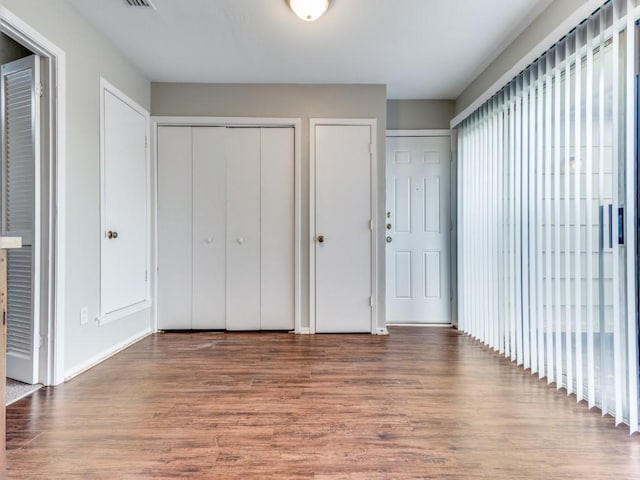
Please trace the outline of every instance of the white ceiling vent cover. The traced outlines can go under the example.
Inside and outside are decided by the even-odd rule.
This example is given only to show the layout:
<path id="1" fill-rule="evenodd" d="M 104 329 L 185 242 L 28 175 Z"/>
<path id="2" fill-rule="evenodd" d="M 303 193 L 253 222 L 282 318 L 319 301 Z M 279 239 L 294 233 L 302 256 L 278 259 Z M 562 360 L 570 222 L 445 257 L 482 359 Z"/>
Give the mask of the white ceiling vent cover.
<path id="1" fill-rule="evenodd" d="M 154 10 L 156 10 L 156 9 L 155 5 L 150 1 L 152 0 L 124 0 L 126 4 L 130 7 L 150 8 Z"/>

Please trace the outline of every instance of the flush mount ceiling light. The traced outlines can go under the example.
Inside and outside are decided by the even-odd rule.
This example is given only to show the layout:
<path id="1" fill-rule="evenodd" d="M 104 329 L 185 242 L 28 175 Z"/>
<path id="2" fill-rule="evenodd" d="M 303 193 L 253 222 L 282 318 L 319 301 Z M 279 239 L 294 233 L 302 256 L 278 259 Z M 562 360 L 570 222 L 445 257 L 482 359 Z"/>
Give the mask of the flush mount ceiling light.
<path id="1" fill-rule="evenodd" d="M 324 14 L 331 4 L 333 0 L 285 0 L 294 13 L 303 20 L 308 21 L 314 21 Z"/>

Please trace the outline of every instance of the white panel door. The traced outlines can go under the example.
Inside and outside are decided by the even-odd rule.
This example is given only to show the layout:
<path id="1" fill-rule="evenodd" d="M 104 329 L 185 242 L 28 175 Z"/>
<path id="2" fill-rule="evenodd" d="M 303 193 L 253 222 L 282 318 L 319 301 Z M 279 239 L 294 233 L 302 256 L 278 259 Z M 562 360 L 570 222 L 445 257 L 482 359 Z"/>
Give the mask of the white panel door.
<path id="1" fill-rule="evenodd" d="M 159 127 L 157 137 L 157 161 L 158 261 L 158 326 L 159 330 L 184 329 L 191 329 L 192 289 L 192 155 L 192 129 L 188 127 Z"/>
<path id="2" fill-rule="evenodd" d="M 192 241 L 193 245 L 192 314 L 191 329 L 225 329 L 226 265 L 226 213 L 225 209 L 226 187 L 226 155 L 225 142 L 227 129 L 223 127 L 193 127 L 192 132 L 193 177 L 192 181 L 193 189 L 193 230 Z"/>
<path id="3" fill-rule="evenodd" d="M 39 230 L 39 137 L 38 132 L 40 123 L 39 98 L 35 93 L 35 87 L 39 80 L 39 57 L 33 56 L 2 65 L 2 231 L 2 235 L 22 237 L 23 249 L 9 250 L 7 265 L 7 376 L 26 383 L 33 384 L 38 382 L 39 326 L 38 290 L 39 264 L 38 246 Z"/>
<path id="4" fill-rule="evenodd" d="M 315 132 L 315 243 L 315 329 L 317 333 L 332 332 L 372 332 L 372 264 L 371 247 L 372 243 L 371 220 L 371 148 L 373 133 L 370 125 L 315 125 Z"/>
<path id="5" fill-rule="evenodd" d="M 260 293 L 261 284 L 260 269 L 260 181 L 260 149 L 261 137 L 259 128 L 232 128 L 227 131 L 227 279 L 226 306 L 226 326 L 228 330 L 259 330 L 261 326 L 260 317 L 261 298 Z"/>
<path id="6" fill-rule="evenodd" d="M 103 135 L 103 222 L 104 230 L 101 245 L 101 314 L 105 315 L 146 301 L 147 297 L 148 189 L 147 160 L 146 151 L 147 117 L 105 88 L 104 90 Z"/>
<path id="7" fill-rule="evenodd" d="M 450 323 L 450 247 L 449 243 L 450 207 L 449 181 L 450 171 L 450 137 L 388 137 L 387 142 L 386 175 L 387 210 L 386 215 L 386 313 L 387 323 Z"/>
<path id="8" fill-rule="evenodd" d="M 261 330 L 286 330 L 294 328 L 294 214 L 294 128 L 262 128 L 261 133 L 261 261 L 260 269 L 261 283 Z"/>

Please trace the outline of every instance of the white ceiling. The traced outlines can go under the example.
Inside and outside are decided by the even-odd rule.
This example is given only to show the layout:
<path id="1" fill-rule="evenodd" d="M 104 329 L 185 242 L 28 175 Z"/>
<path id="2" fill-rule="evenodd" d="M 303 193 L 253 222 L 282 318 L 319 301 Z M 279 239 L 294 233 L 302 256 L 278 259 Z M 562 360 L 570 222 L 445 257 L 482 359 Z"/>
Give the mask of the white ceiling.
<path id="1" fill-rule="evenodd" d="M 85 17 L 102 32 L 154 82 L 244 83 L 374 83 L 387 85 L 389 99 L 455 99 L 464 89 L 552 0 L 335 0 L 327 13 L 316 22 L 304 22 L 296 17 L 283 0 L 153 0 L 158 10 L 126 7 L 124 0 L 67 0 Z"/>

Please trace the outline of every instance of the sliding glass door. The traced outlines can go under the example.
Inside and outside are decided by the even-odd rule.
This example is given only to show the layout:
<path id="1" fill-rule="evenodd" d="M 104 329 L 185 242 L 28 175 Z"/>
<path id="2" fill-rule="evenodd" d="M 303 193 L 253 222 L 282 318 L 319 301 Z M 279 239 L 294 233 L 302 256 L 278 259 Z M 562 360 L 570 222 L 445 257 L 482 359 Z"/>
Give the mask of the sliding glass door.
<path id="1" fill-rule="evenodd" d="M 459 125 L 459 242 L 460 328 L 575 397 L 629 424 L 633 432 L 638 429 L 638 370 L 635 243 L 635 71 L 635 1 L 608 2 Z"/>

